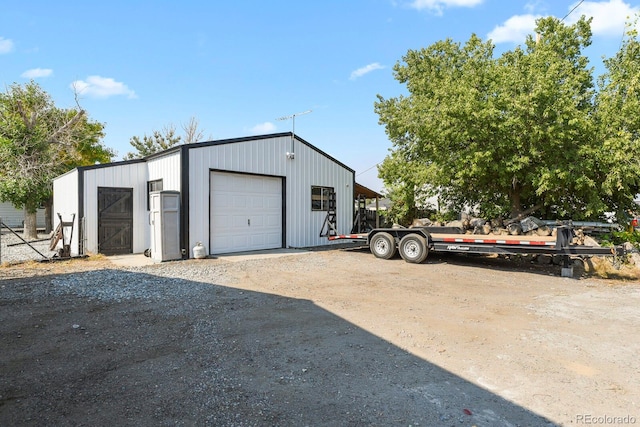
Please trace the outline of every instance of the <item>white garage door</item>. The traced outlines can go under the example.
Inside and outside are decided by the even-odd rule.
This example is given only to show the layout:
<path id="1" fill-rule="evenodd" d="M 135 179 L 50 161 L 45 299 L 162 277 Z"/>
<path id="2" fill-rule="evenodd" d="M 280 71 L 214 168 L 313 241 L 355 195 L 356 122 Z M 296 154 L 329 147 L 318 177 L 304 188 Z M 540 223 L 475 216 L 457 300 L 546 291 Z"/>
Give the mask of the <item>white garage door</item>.
<path id="1" fill-rule="evenodd" d="M 282 248 L 282 178 L 219 172 L 211 172 L 210 181 L 210 254 L 216 254 L 265 249 Z"/>

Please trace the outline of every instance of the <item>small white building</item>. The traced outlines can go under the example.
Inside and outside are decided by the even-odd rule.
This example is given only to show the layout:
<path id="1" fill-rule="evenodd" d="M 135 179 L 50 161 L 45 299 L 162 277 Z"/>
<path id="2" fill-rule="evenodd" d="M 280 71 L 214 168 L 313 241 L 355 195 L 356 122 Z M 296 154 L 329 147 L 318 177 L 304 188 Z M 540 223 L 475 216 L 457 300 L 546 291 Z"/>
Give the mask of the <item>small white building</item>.
<path id="1" fill-rule="evenodd" d="M 115 254 L 140 253 L 151 247 L 154 231 L 150 214 L 150 193 L 156 191 L 179 191 L 179 249 L 183 257 L 192 257 L 192 248 L 200 241 L 210 255 L 263 249 L 307 247 L 330 244 L 327 238 L 320 235 L 330 206 L 330 195 L 335 193 L 335 224 L 339 234 L 349 233 L 353 222 L 355 175 L 353 170 L 302 139 L 289 132 L 276 134 L 213 141 L 178 146 L 142 159 L 76 168 L 54 180 L 54 214 L 61 213 L 64 222 L 76 215 L 70 254 L 92 253 Z M 59 219 L 54 215 L 55 227 Z"/>
<path id="2" fill-rule="evenodd" d="M 25 213 L 23 209 L 17 209 L 9 202 L 0 202 L 0 218 L 5 225 L 12 228 L 23 228 L 24 223 Z M 37 209 L 36 216 L 36 224 L 37 228 L 46 228 L 45 213 L 45 208 Z"/>

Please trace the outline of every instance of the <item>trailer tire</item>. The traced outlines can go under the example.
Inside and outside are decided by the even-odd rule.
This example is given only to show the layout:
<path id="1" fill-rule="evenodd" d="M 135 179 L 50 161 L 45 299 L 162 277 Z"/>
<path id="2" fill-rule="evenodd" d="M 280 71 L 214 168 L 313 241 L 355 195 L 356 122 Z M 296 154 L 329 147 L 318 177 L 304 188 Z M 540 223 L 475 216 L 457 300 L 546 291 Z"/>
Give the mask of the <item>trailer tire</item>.
<path id="1" fill-rule="evenodd" d="M 375 234 L 371 239 L 369 244 L 371 252 L 378 258 L 385 259 L 389 259 L 393 257 L 396 253 L 396 246 L 394 237 L 390 234 L 385 232 L 381 232 Z"/>
<path id="2" fill-rule="evenodd" d="M 399 251 L 401 256 L 406 262 L 413 263 L 422 263 L 427 258 L 428 252 L 428 247 L 426 239 L 418 234 L 413 233 L 407 235 L 402 238 L 399 244 Z"/>

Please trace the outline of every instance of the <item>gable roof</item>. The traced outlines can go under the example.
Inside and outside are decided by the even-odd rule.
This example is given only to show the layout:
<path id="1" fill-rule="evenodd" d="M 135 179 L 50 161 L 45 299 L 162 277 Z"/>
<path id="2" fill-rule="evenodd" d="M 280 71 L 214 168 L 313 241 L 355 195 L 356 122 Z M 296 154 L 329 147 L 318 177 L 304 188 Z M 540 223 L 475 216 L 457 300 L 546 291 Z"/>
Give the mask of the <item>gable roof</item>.
<path id="1" fill-rule="evenodd" d="M 227 139 L 206 141 L 187 144 L 180 144 L 159 152 L 151 154 L 142 158 L 128 160 L 124 160 L 108 163 L 85 166 L 75 168 L 80 171 L 87 170 L 96 169 L 113 166 L 137 163 L 143 162 L 174 153 L 183 149 L 200 148 L 211 146 L 238 143 L 257 140 L 293 136 L 293 132 L 278 133 L 243 137 Z M 295 134 L 295 140 L 314 150 L 323 156 L 351 172 L 355 174 L 354 170 Z"/>
<path id="2" fill-rule="evenodd" d="M 292 137 L 294 136 L 293 132 L 284 132 L 280 133 L 270 134 L 242 137 L 229 139 L 206 141 L 182 145 L 189 149 L 192 148 L 198 148 L 210 146 L 237 143 L 266 139 L 284 137 Z M 300 137 L 296 133 L 295 140 L 303 144 L 351 172 L 354 173 L 355 171 L 336 159 Z M 149 157 L 162 154 L 163 152 L 147 156 Z M 174 146 L 165 152 L 175 148 Z"/>

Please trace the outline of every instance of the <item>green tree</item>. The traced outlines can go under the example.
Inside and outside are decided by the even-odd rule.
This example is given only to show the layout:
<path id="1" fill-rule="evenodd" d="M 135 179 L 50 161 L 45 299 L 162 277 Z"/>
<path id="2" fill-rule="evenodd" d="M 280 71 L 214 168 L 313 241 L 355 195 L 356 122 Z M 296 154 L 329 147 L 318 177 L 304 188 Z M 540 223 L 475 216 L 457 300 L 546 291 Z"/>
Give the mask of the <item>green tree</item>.
<path id="1" fill-rule="evenodd" d="M 620 168 L 591 170 L 594 159 L 603 155 L 602 142 L 596 131 L 593 74 L 582 51 L 591 41 L 590 21 L 583 18 L 569 27 L 553 17 L 537 20 L 537 38 L 528 37 L 524 46 L 495 57 L 491 41 L 484 42 L 474 35 L 463 45 L 450 40 L 440 41 L 424 49 L 409 52 L 394 68 L 396 79 L 407 86 L 408 95 L 387 99 L 378 96 L 375 109 L 393 145 L 392 152 L 380 169 L 384 183 L 398 189 L 398 176 L 389 175 L 385 163 L 412 163 L 412 176 L 421 178 L 419 182 L 405 187 L 405 191 L 415 188 L 437 189 L 442 201 L 456 209 L 475 205 L 487 216 L 510 214 L 514 216 L 536 211 L 545 216 L 581 218 L 596 216 L 611 208 L 611 204 L 602 199 L 603 184 Z M 620 194 L 636 191 L 629 183 L 619 185 L 611 191 L 617 201 Z"/>
<path id="2" fill-rule="evenodd" d="M 84 110 L 80 108 L 62 109 L 56 107 L 50 96 L 38 85 L 33 81 L 23 86 L 14 83 L 4 93 L 0 94 L 0 201 L 10 201 L 16 208 L 25 210 L 25 238 L 35 238 L 36 234 L 35 214 L 38 207 L 50 201 L 52 192 L 52 178 L 74 167 L 96 161 L 109 161 L 113 153 L 100 144 L 103 125 L 89 120 Z"/>
<path id="3" fill-rule="evenodd" d="M 632 199 L 640 192 L 640 42 L 637 38 L 637 17 L 633 25 L 629 24 L 627 32 L 620 49 L 614 57 L 605 60 L 606 71 L 598 80 L 599 90 L 595 100 L 596 109 L 595 118 L 595 129 L 598 145 L 589 152 L 590 168 L 598 172 L 595 179 L 600 185 L 602 202 L 613 211 L 617 212 L 621 218 L 627 211 L 638 209 Z"/>
<path id="4" fill-rule="evenodd" d="M 130 140 L 130 144 L 135 148 L 136 152 L 129 152 L 124 156 L 124 160 L 128 160 L 145 157 L 152 154 L 168 149 L 180 143 L 181 137 L 176 135 L 175 127 L 172 125 L 164 127 L 162 131 L 155 130 L 151 136 L 144 135 L 142 139 L 137 136 L 133 136 Z"/>
<path id="5" fill-rule="evenodd" d="M 195 116 L 191 116 L 188 122 L 182 124 L 182 128 L 184 132 L 183 136 L 176 135 L 176 130 L 173 124 L 166 126 L 160 131 L 153 131 L 151 136 L 144 135 L 141 140 L 138 136 L 134 136 L 130 139 L 130 143 L 136 151 L 127 153 L 122 159 L 129 160 L 143 157 L 165 150 L 181 143 L 188 144 L 199 142 L 204 137 L 204 132 L 199 126 L 199 121 Z"/>

